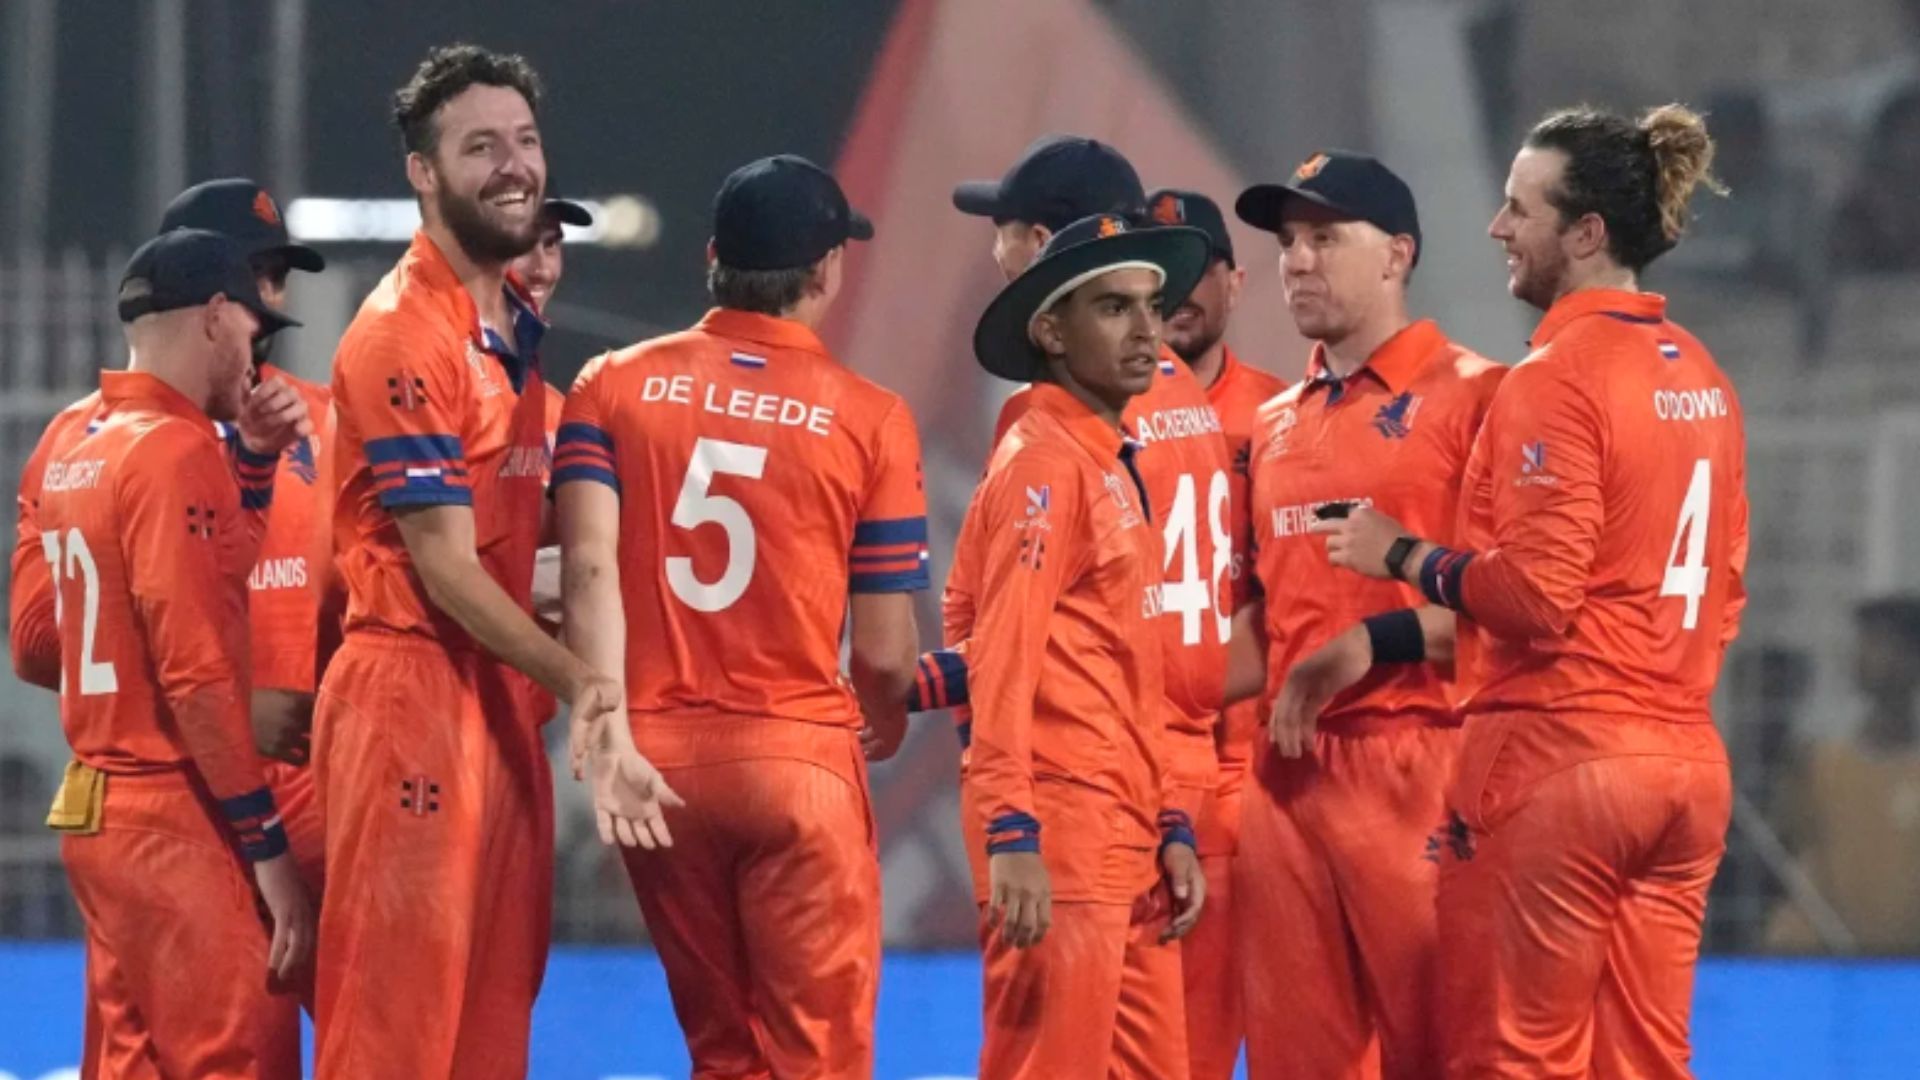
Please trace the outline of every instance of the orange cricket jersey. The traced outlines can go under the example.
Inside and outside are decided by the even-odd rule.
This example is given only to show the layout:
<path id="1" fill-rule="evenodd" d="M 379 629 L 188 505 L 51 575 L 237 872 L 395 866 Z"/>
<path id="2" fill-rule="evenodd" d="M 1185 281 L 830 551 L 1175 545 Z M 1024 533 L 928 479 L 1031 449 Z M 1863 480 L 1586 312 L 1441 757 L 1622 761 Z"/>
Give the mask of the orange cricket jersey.
<path id="1" fill-rule="evenodd" d="M 103 372 L 100 414 L 79 428 L 80 436 L 49 455 L 40 479 L 38 517 L 43 557 L 55 574 L 61 660 L 60 693 L 63 725 L 76 759 L 111 773 L 165 771 L 192 765 L 219 799 L 264 798 L 263 764 L 255 750 L 249 720 L 245 577 L 252 547 L 229 464 L 211 421 L 200 409 L 162 381 L 146 373 Z M 218 713 L 202 730 L 184 729 L 175 710 L 192 697 L 211 703 Z"/>
<path id="2" fill-rule="evenodd" d="M 1030 406 L 999 443 L 962 526 L 959 545 L 977 561 L 978 589 L 968 657 L 972 717 L 963 774 L 964 818 L 977 893 L 985 899 L 987 855 L 995 851 L 1042 850 L 1057 901 L 1129 902 L 1153 880 L 1166 753 L 1160 647 L 1149 630 L 1161 614 L 1159 534 L 1145 515 L 1144 487 L 1134 465 L 1137 445 L 1058 386 L 1039 384 L 1026 394 Z"/>
<path id="3" fill-rule="evenodd" d="M 61 411 L 51 420 L 23 468 L 17 487 L 16 541 L 12 556 L 9 589 L 9 641 L 15 673 L 26 683 L 57 690 L 60 677 L 60 654 L 54 580 L 41 537 L 39 514 L 42 481 L 49 461 L 81 440 L 104 408 L 99 391 L 92 392 Z"/>
<path id="4" fill-rule="evenodd" d="M 337 501 L 333 513 L 333 547 L 338 571 L 348 592 L 345 630 L 379 629 L 432 637 L 457 650 L 474 648 L 466 633 L 429 603 L 391 513 L 411 506 L 470 505 L 481 566 L 524 608 L 530 608 L 530 585 L 548 463 L 545 434 L 546 392 L 538 373 L 537 347 L 545 325 L 510 280 L 506 289 L 515 340 L 509 343 L 481 323 L 476 305 L 430 237 L 419 232 L 402 258 L 364 302 L 337 349 L 333 375 Z"/>
<path id="5" fill-rule="evenodd" d="M 302 380 L 269 365 L 261 365 L 261 379 L 279 377 L 297 390 L 306 402 L 314 429 L 312 436 L 298 440 L 280 455 L 273 481 L 273 502 L 253 570 L 249 576 L 249 621 L 252 637 L 252 678 L 254 687 L 310 693 L 315 689 L 318 606 L 311 563 L 315 533 L 323 529 L 326 519 L 320 482 L 320 459 L 332 442 L 332 398 L 326 386 Z"/>
<path id="6" fill-rule="evenodd" d="M 1267 677 L 1260 715 L 1265 717 L 1293 665 L 1366 617 L 1424 603 L 1416 588 L 1333 570 L 1322 537 L 1308 532 L 1318 506 L 1337 500 L 1371 505 L 1417 535 L 1445 543 L 1453 532 L 1467 460 L 1491 399 L 1507 369 L 1449 341 L 1431 320 L 1418 321 L 1397 333 L 1345 380 L 1329 376 L 1323 344 L 1314 346 L 1308 377 L 1259 409 L 1252 454 L 1253 508 L 1257 579 L 1266 593 Z M 1381 665 L 1332 700 L 1319 718 L 1322 729 L 1332 730 L 1365 717 L 1398 716 L 1453 722 L 1453 688 L 1433 664 Z"/>
<path id="7" fill-rule="evenodd" d="M 1207 396 L 1219 418 L 1233 468 L 1229 474 L 1230 535 L 1233 547 L 1230 569 L 1233 585 L 1231 610 L 1237 610 L 1255 593 L 1251 563 L 1252 542 L 1251 521 L 1250 446 L 1258 407 L 1287 388 L 1287 382 L 1279 376 L 1241 361 L 1229 347 L 1222 346 L 1224 365 L 1212 384 L 1207 387 Z M 1250 758 L 1250 747 L 1260 723 L 1255 701 L 1249 700 L 1223 710 L 1214 738 L 1216 757 L 1224 779 L 1230 774 L 1244 770 Z M 1199 823 L 1203 834 L 1207 831 L 1207 821 Z"/>
<path id="8" fill-rule="evenodd" d="M 32 684 L 54 690 L 59 679 L 59 644 L 52 577 L 43 552 L 38 510 L 45 465 L 54 455 L 63 453 L 98 428 L 106 408 L 100 392 L 92 392 L 65 408 L 51 420 L 24 466 L 17 489 L 16 545 L 13 553 L 10 592 L 10 645 L 17 675 Z M 233 478 L 240 488 L 241 516 L 248 551 L 261 552 L 274 497 L 276 459 L 246 451 L 232 426 L 210 421 L 210 428 L 224 444 Z M 263 652 L 256 646 L 254 653 L 257 680 Z M 307 385 L 284 375 L 299 388 Z M 297 514 L 299 497 L 293 497 Z"/>
<path id="9" fill-rule="evenodd" d="M 630 627 L 625 673 L 630 709 L 637 714 L 716 712 L 858 728 L 861 710 L 839 664 L 849 592 L 900 592 L 927 588 L 926 516 L 918 429 L 903 399 L 842 367 L 810 329 L 796 322 L 737 310 L 713 309 L 694 328 L 599 357 L 585 368 L 568 396 L 555 457 L 554 484 L 588 481 L 606 484 L 621 495 L 619 557 L 622 604 Z"/>
<path id="10" fill-rule="evenodd" d="M 1233 604 L 1231 512 L 1232 458 L 1217 414 L 1188 366 L 1163 346 L 1158 372 L 1148 390 L 1132 400 L 1122 418 L 1143 445 L 1138 461 L 1149 516 L 1162 535 L 1165 612 L 1154 626 L 1167 652 L 1164 668 L 1174 787 L 1211 786 L 1216 765 L 1213 726 L 1222 705 Z M 1031 405 L 1031 389 L 1013 393 L 1003 405 L 996 427 L 996 446 Z M 957 612 L 965 610 L 974 585 L 957 557 L 946 588 Z M 958 624 L 949 617 L 948 639 Z"/>
<path id="11" fill-rule="evenodd" d="M 1470 462 L 1461 517 L 1461 551 L 1430 560 L 1429 589 L 1464 612 L 1459 661 L 1469 714 L 1518 712 L 1579 717 L 1625 715 L 1685 723 L 1710 723 L 1710 698 L 1725 649 L 1737 631 L 1748 545 L 1744 421 L 1734 387 L 1699 341 L 1667 318 L 1663 296 L 1591 288 L 1574 292 L 1553 305 L 1534 334 L 1532 355 L 1513 368 L 1494 400 Z"/>

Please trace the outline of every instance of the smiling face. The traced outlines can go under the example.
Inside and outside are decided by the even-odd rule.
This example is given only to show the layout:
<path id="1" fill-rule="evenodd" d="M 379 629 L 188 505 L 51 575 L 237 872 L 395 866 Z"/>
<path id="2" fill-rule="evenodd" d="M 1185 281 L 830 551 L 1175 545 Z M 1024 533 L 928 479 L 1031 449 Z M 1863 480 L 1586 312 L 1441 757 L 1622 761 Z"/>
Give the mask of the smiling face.
<path id="1" fill-rule="evenodd" d="M 528 251 L 539 240 L 546 169 L 540 133 L 529 102 L 516 89 L 477 83 L 446 101 L 434 115 L 439 137 L 430 153 L 409 155 L 409 179 L 433 218 L 444 224 L 470 259 L 487 266 L 505 263 Z"/>
<path id="2" fill-rule="evenodd" d="M 1111 271 L 1081 285 L 1032 322 L 1033 338 L 1047 356 L 1050 375 L 1064 386 L 1076 388 L 1118 412 L 1129 399 L 1146 391 L 1151 386 L 1159 359 L 1163 327 L 1160 276 L 1152 270 L 1133 268 Z"/>
<path id="3" fill-rule="evenodd" d="M 534 247 L 515 261 L 513 269 L 523 282 L 539 307 L 545 309 L 563 274 L 564 262 L 561 224 L 549 218 L 543 220 L 539 238 Z"/>
<path id="4" fill-rule="evenodd" d="M 1516 298 L 1544 311 L 1566 290 L 1572 259 L 1567 247 L 1569 231 L 1558 208 L 1548 198 L 1560 183 L 1567 159 L 1565 153 L 1556 149 L 1523 148 L 1514 159 L 1506 185 L 1504 202 L 1489 227 L 1489 236 L 1504 248 L 1509 276 L 1509 292 Z"/>

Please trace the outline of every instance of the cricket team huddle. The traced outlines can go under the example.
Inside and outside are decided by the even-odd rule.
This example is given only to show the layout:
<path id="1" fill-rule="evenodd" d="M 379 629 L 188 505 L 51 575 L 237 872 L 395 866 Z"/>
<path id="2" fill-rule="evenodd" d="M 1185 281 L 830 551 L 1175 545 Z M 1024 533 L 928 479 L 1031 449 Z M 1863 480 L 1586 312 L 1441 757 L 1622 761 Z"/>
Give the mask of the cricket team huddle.
<path id="1" fill-rule="evenodd" d="M 931 587 L 919 431 L 903 398 L 839 364 L 818 334 L 841 289 L 847 246 L 874 234 L 827 171 L 782 154 L 729 174 L 712 203 L 707 313 L 694 327 L 596 357 L 564 394 L 541 378 L 542 315 L 561 276 L 561 225 L 591 222 L 584 206 L 547 196 L 538 76 L 524 59 L 464 44 L 433 49 L 391 102 L 422 227 L 339 340 L 327 387 L 273 365 L 292 271 L 323 272 L 324 257 L 290 238 L 273 197 L 248 179 L 211 180 L 182 192 L 126 268 L 118 299 L 129 359 L 50 423 L 21 478 L 9 618 L 15 671 L 57 693 L 72 756 L 49 814 L 87 930 L 84 1077 L 299 1077 L 301 1009 L 310 1013 L 321 1078 L 524 1077 L 553 904 L 554 789 L 541 729 L 567 704 L 570 765 L 633 885 L 698 1078 L 870 1077 L 881 950 L 881 879 L 866 767 L 898 751 L 913 713 L 950 709 L 961 744 L 960 822 L 981 922 L 983 1078 L 1229 1078 L 1242 1051 L 1253 1078 L 1687 1077 L 1690 997 L 1708 888 L 1724 850 L 1732 787 L 1709 701 L 1743 604 L 1748 532 L 1742 413 L 1727 376 L 1638 277 L 1683 237 L 1695 188 L 1717 189 L 1705 120 L 1678 104 L 1627 117 L 1584 107 L 1551 113 L 1525 135 L 1487 231 L 1506 259 L 1511 294 L 1542 312 L 1522 362 L 1481 358 L 1407 305 L 1423 246 L 1414 189 L 1379 159 L 1330 149 L 1232 199 L 1233 214 L 1275 240 L 1286 312 L 1311 354 L 1249 363 L 1223 341 L 1246 275 L 1216 200 L 1178 187 L 1149 191 L 1115 148 L 1073 135 L 1041 137 L 999 178 L 953 189 L 1007 281 L 976 324 L 974 358 L 1013 387 L 950 558 L 939 649 L 921 653 L 914 595 Z"/>

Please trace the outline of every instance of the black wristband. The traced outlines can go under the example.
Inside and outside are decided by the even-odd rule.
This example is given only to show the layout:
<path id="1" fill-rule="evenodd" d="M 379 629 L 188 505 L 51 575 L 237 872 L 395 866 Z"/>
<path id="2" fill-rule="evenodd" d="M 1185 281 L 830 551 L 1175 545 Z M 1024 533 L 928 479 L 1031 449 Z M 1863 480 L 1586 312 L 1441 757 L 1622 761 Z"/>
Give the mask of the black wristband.
<path id="1" fill-rule="evenodd" d="M 1424 633 L 1415 609 L 1406 608 L 1369 617 L 1362 621 L 1368 633 L 1375 664 L 1411 663 L 1423 662 L 1426 656 Z"/>
<path id="2" fill-rule="evenodd" d="M 1403 572 L 1406 561 L 1420 542 L 1415 536 L 1401 536 L 1391 544 L 1384 558 L 1385 565 L 1392 578 L 1397 581 L 1405 581 Z"/>

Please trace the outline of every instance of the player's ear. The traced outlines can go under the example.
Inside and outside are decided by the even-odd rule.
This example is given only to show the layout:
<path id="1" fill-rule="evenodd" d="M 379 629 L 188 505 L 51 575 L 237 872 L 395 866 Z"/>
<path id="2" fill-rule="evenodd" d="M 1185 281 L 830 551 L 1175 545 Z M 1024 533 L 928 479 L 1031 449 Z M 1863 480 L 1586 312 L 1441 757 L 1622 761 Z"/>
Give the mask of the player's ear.
<path id="1" fill-rule="evenodd" d="M 227 315 L 226 308 L 230 302 L 225 295 L 216 293 L 201 309 L 200 329 L 203 335 L 209 342 L 219 342 L 223 336 L 222 327 Z"/>
<path id="2" fill-rule="evenodd" d="M 1562 242 L 1568 246 L 1568 253 L 1576 258 L 1586 258 L 1603 251 L 1607 243 L 1607 232 L 1604 220 L 1598 213 L 1589 212 L 1572 223 L 1562 234 Z"/>
<path id="3" fill-rule="evenodd" d="M 1034 342 L 1049 359 L 1059 359 L 1064 357 L 1066 350 L 1058 316 L 1053 310 L 1036 315 L 1031 328 L 1031 337 Z"/>
<path id="4" fill-rule="evenodd" d="M 417 152 L 410 152 L 406 158 L 406 171 L 409 184 L 417 197 L 423 199 L 432 194 L 437 188 L 437 179 L 432 166 L 424 154 Z"/>
<path id="5" fill-rule="evenodd" d="M 706 246 L 706 259 L 709 267 L 717 262 L 716 246 L 714 240 L 710 237 Z"/>
<path id="6" fill-rule="evenodd" d="M 1388 280 L 1405 282 L 1410 274 L 1416 249 L 1414 240 L 1410 235 L 1398 234 L 1390 238 L 1387 271 Z"/>
<path id="7" fill-rule="evenodd" d="M 1231 314 L 1237 307 L 1241 297 L 1247 275 L 1247 270 L 1236 266 L 1229 266 L 1227 276 L 1227 284 L 1225 302 L 1225 314 Z"/>

